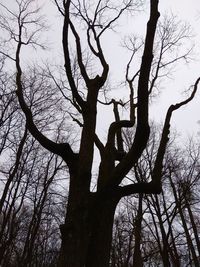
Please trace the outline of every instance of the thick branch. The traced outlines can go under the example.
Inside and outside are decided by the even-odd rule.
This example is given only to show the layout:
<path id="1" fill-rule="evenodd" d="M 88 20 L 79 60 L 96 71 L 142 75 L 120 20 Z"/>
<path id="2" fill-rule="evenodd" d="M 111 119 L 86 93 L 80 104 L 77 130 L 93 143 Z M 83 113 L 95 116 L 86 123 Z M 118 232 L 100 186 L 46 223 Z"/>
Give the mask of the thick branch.
<path id="1" fill-rule="evenodd" d="M 115 136 L 118 130 L 121 130 L 121 128 L 126 127 L 131 127 L 133 126 L 133 122 L 128 120 L 123 120 L 119 121 L 113 122 L 110 126 L 108 134 L 107 145 L 110 144 L 108 145 L 114 148 L 115 144 Z"/>
<path id="2" fill-rule="evenodd" d="M 120 129 L 116 131 L 117 147 L 119 151 L 124 151 L 123 145 L 123 141 L 122 136 L 121 127 Z M 115 121 L 118 122 L 120 121 L 120 117 L 118 107 L 118 103 L 115 101 L 113 101 L 113 110 L 115 118 Z"/>
<path id="3" fill-rule="evenodd" d="M 120 197 L 128 196 L 129 195 L 138 193 L 153 194 L 159 194 L 161 193 L 161 189 L 158 187 L 156 187 L 154 183 L 150 182 L 149 183 L 145 182 L 140 182 L 142 183 L 129 184 L 131 185 L 123 186 L 119 186 L 117 189 L 118 193 Z"/>
<path id="4" fill-rule="evenodd" d="M 162 170 L 162 166 L 165 153 L 167 144 L 169 139 L 170 127 L 170 121 L 173 111 L 174 111 L 185 105 L 191 101 L 194 97 L 196 93 L 200 79 L 200 78 L 198 78 L 195 83 L 194 88 L 190 96 L 186 100 L 176 104 L 170 106 L 167 113 L 160 143 L 154 167 L 152 174 L 152 181 L 148 183 L 144 182 L 138 183 L 116 188 L 119 193 L 120 197 L 121 197 L 137 193 L 155 194 L 159 194 L 162 190 L 161 186 Z"/>
<path id="5" fill-rule="evenodd" d="M 158 194 L 161 192 L 159 187 L 158 189 L 153 182 L 139 182 L 137 183 L 124 186 L 117 186 L 102 188 L 102 190 L 97 191 L 97 197 L 106 198 L 110 198 L 114 196 L 119 199 L 123 198 L 122 197 L 134 194 L 138 194 L 142 193 L 147 194 Z"/>
<path id="6" fill-rule="evenodd" d="M 148 121 L 148 107 L 149 105 L 148 100 L 149 96 L 148 89 L 149 78 L 153 56 L 153 46 L 156 28 L 157 22 L 159 17 L 158 6 L 158 0 L 151 0 L 150 18 L 147 25 L 147 30 L 142 60 L 138 85 L 138 91 L 137 114 L 137 123 L 136 132 L 133 144 L 130 150 L 124 159 L 117 165 L 112 174 L 109 184 L 109 186 L 118 185 L 136 162 L 137 162 L 146 146 L 149 136 L 150 131 Z"/>
<path id="7" fill-rule="evenodd" d="M 65 63 L 65 69 L 66 73 L 72 92 L 73 98 L 76 99 L 77 102 L 79 106 L 83 108 L 85 106 L 85 102 L 82 98 L 78 92 L 73 76 L 71 68 L 71 62 L 69 52 L 69 46 L 68 48 L 69 42 L 69 22 L 70 24 L 69 15 L 69 10 L 71 1 L 69 0 L 67 0 L 64 6 L 65 8 L 65 13 L 63 29 L 63 47 Z"/>
<path id="8" fill-rule="evenodd" d="M 28 129 L 33 136 L 42 146 L 48 150 L 53 153 L 61 156 L 69 165 L 70 167 L 71 163 L 71 162 L 75 155 L 72 150 L 69 144 L 58 144 L 49 139 L 40 132 L 36 126 L 33 120 L 33 116 L 31 111 L 27 105 L 24 98 L 23 93 L 22 83 L 21 80 L 22 72 L 20 64 L 20 58 L 21 42 L 19 41 L 16 52 L 16 71 L 17 69 L 16 78 L 16 83 L 17 89 L 16 93 L 18 97 L 19 103 L 23 112 L 24 112 Z"/>
<path id="9" fill-rule="evenodd" d="M 138 102 L 137 115 L 138 125 L 139 129 L 141 124 L 142 126 L 147 127 L 148 127 L 148 100 L 149 96 L 148 87 L 150 73 L 152 61 L 153 59 L 153 48 L 154 40 L 156 29 L 157 22 L 160 14 L 159 15 L 158 8 L 158 0 L 151 0 L 151 3 L 150 18 L 147 24 L 147 30 L 142 59 L 138 84 Z"/>
<path id="10" fill-rule="evenodd" d="M 95 139 L 94 139 L 96 147 L 98 148 L 102 159 L 103 156 L 104 151 L 105 153 L 105 148 L 103 144 L 97 135 L 96 133 L 95 135 Z"/>
<path id="11" fill-rule="evenodd" d="M 75 38 L 76 42 L 76 46 L 78 62 L 82 77 L 83 77 L 86 84 L 87 86 L 89 82 L 89 80 L 90 80 L 86 71 L 86 69 L 83 62 L 82 55 L 82 51 L 81 47 L 80 38 L 72 22 L 70 21 L 69 23 L 73 34 Z"/>
<path id="12" fill-rule="evenodd" d="M 93 31 L 95 38 L 96 43 L 98 51 L 98 57 L 103 67 L 103 71 L 101 77 L 103 81 L 102 80 L 103 84 L 101 85 L 103 85 L 107 78 L 108 73 L 109 69 L 109 66 L 106 61 L 101 47 L 100 39 L 99 35 L 97 38 L 95 31 Z"/>
<path id="13" fill-rule="evenodd" d="M 197 91 L 198 85 L 200 81 L 200 76 L 196 81 L 194 87 L 194 88 L 190 96 L 185 100 L 179 103 L 170 106 L 167 112 L 163 129 L 159 147 L 154 167 L 152 174 L 152 182 L 158 186 L 160 185 L 161 187 L 162 169 L 163 165 L 163 161 L 166 149 L 169 138 L 170 128 L 170 122 L 173 111 L 174 111 L 185 105 L 191 101 L 194 97 Z"/>

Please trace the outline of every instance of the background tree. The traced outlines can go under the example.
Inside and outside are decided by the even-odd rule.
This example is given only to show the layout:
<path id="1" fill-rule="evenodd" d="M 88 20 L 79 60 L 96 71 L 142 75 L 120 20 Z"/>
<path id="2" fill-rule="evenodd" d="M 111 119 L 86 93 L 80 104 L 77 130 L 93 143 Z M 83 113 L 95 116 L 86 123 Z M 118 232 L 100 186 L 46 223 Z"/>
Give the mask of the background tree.
<path id="1" fill-rule="evenodd" d="M 163 182 L 163 189 L 160 195 L 154 195 L 144 194 L 143 201 L 143 211 L 141 221 L 140 234 L 141 238 L 140 242 L 142 266 L 184 266 L 199 265 L 198 241 L 195 233 L 200 233 L 198 228 L 199 222 L 197 219 L 192 220 L 197 211 L 196 206 L 199 202 L 198 192 L 199 184 L 199 145 L 190 140 L 188 144 L 185 148 L 176 146 L 176 137 L 168 146 L 164 161 L 162 178 Z M 116 219 L 114 225 L 113 244 L 111 256 L 111 266 L 131 266 L 134 259 L 134 252 L 137 245 L 137 240 L 135 235 L 131 234 L 135 231 L 137 223 L 136 219 L 136 215 L 139 211 L 139 200 L 137 196 L 130 196 L 124 199 L 116 214 Z M 133 172 L 132 177 L 136 174 L 139 179 L 144 179 L 148 169 L 150 176 L 155 154 L 153 152 L 157 150 L 158 140 L 155 134 L 159 132 L 157 128 L 155 132 L 151 137 L 137 167 L 137 172 Z M 185 200 L 186 191 L 191 198 L 190 207 L 191 214 L 187 209 Z"/>

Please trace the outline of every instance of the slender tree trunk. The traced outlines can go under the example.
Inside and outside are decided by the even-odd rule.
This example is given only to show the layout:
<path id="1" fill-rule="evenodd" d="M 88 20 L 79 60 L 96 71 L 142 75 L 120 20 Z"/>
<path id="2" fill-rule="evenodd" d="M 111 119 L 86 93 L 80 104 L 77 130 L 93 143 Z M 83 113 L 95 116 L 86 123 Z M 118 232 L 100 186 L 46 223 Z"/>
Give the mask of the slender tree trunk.
<path id="1" fill-rule="evenodd" d="M 155 196 L 155 202 L 154 202 L 156 206 L 156 211 L 159 223 L 161 235 L 162 235 L 162 239 L 163 247 L 161 251 L 162 261 L 163 259 L 163 266 L 166 267 L 170 267 L 169 255 L 170 247 L 168 240 L 168 237 L 165 230 L 164 225 L 162 218 L 162 216 L 160 208 L 160 204 L 157 196 Z"/>
<path id="2" fill-rule="evenodd" d="M 142 226 L 143 210 L 142 208 L 143 194 L 139 194 L 138 212 L 137 213 L 135 227 L 135 246 L 133 256 L 133 266 L 141 267 L 143 266 L 143 262 L 142 259 L 140 245 L 141 247 L 141 238 Z"/>
<path id="3" fill-rule="evenodd" d="M 189 232 L 188 228 L 183 211 L 181 204 L 180 199 L 178 199 L 178 197 L 175 186 L 173 182 L 171 177 L 169 177 L 169 178 L 173 192 L 175 200 L 176 201 L 179 212 L 180 217 L 182 222 L 183 230 L 184 228 L 185 236 L 187 241 L 188 249 L 190 250 L 192 257 L 193 264 L 195 267 L 199 267 L 200 265 L 198 258 L 196 254 L 195 248 Z"/>
<path id="4" fill-rule="evenodd" d="M 173 220 L 175 216 L 176 215 L 172 215 L 172 217 L 169 216 L 169 212 L 168 210 L 166 201 L 164 193 L 162 192 L 163 205 L 165 214 L 166 215 L 166 219 L 168 224 L 168 236 L 172 237 L 171 238 L 171 246 L 169 246 L 169 252 L 171 257 L 172 263 L 172 265 L 176 267 L 180 267 L 181 266 L 179 253 L 178 252 L 174 235 L 172 225 Z"/>
<path id="5" fill-rule="evenodd" d="M 195 220 L 191 209 L 190 202 L 189 204 L 186 198 L 186 205 L 190 219 L 194 235 L 196 243 L 199 256 L 200 256 L 200 239 L 198 234 L 198 230 L 196 226 Z"/>

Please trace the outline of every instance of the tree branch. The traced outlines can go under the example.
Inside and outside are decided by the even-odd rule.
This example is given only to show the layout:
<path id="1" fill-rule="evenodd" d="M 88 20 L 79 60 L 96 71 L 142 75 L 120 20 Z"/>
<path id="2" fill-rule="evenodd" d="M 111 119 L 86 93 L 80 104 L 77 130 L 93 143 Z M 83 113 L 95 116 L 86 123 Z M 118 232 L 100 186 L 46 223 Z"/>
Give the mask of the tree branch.
<path id="1" fill-rule="evenodd" d="M 49 139 L 40 132 L 36 126 L 33 120 L 33 116 L 31 111 L 27 105 L 24 98 L 23 93 L 23 89 L 21 80 L 22 74 L 22 72 L 20 64 L 20 53 L 22 44 L 21 41 L 21 28 L 19 28 L 19 41 L 17 46 L 16 55 L 16 71 L 17 69 L 16 78 L 16 84 L 17 88 L 16 93 L 18 97 L 19 103 L 23 112 L 24 112 L 28 129 L 35 139 L 45 148 L 51 152 L 61 156 L 66 162 L 69 166 L 70 167 L 74 158 L 76 155 L 72 150 L 69 144 L 65 143 L 66 144 L 58 144 Z"/>
<path id="2" fill-rule="evenodd" d="M 133 144 L 130 150 L 124 158 L 115 168 L 111 176 L 109 183 L 109 185 L 118 185 L 136 162 L 137 162 L 146 146 L 149 136 L 150 131 L 148 121 L 148 108 L 149 104 L 148 101 L 149 95 L 148 88 L 149 78 L 153 56 L 153 48 L 154 40 L 156 29 L 157 22 L 159 17 L 158 6 L 158 0 L 151 0 L 150 11 L 150 16 L 149 20 L 147 24 L 147 30 L 141 66 L 140 71 L 138 86 L 138 91 L 137 114 L 137 124 L 135 136 Z"/>
<path id="3" fill-rule="evenodd" d="M 68 48 L 69 42 L 69 25 L 70 21 L 69 16 L 69 11 L 71 0 L 67 0 L 65 4 L 64 2 L 65 13 L 63 29 L 63 47 L 65 63 L 65 69 L 66 73 L 72 92 L 73 98 L 76 99 L 76 100 L 78 104 L 81 108 L 84 108 L 86 104 L 78 92 L 73 76 L 71 66 L 71 62 L 69 52 L 69 46 Z"/>
<path id="4" fill-rule="evenodd" d="M 161 186 L 161 181 L 162 175 L 163 161 L 167 145 L 169 139 L 170 127 L 170 123 L 171 117 L 173 112 L 183 106 L 190 102 L 194 97 L 197 91 L 199 82 L 200 82 L 200 76 L 196 81 L 194 85 L 194 88 L 190 96 L 185 100 L 179 103 L 170 106 L 167 112 L 163 129 L 161 138 L 160 143 L 157 154 L 154 167 L 152 174 L 152 182 L 158 186 L 162 187 Z"/>
<path id="5" fill-rule="evenodd" d="M 76 47 L 77 53 L 78 63 L 82 76 L 85 81 L 86 85 L 88 86 L 90 80 L 85 67 L 83 63 L 82 54 L 80 39 L 80 38 L 72 22 L 70 20 L 69 24 L 76 41 Z"/>
<path id="6" fill-rule="evenodd" d="M 122 121 L 117 121 L 112 123 L 110 126 L 108 134 L 107 142 L 106 146 L 108 145 L 114 148 L 115 146 L 115 136 L 118 130 L 119 130 L 124 127 L 131 127 L 133 126 L 133 122 L 128 120 L 120 120 Z"/>

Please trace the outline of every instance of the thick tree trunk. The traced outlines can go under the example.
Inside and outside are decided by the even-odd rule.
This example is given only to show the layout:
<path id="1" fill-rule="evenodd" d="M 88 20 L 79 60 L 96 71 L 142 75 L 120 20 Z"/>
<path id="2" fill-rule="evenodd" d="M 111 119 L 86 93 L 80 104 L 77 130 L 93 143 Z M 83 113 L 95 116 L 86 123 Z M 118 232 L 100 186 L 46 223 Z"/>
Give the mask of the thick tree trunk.
<path id="1" fill-rule="evenodd" d="M 62 242 L 58 267 L 105 267 L 109 266 L 110 250 L 111 248 L 113 223 L 115 211 L 118 201 L 116 200 L 107 199 L 103 200 L 103 199 L 96 201 L 91 194 L 87 201 L 78 207 L 74 208 L 70 208 L 67 214 L 66 218 L 66 223 L 61 228 Z"/>
<path id="2" fill-rule="evenodd" d="M 118 200 L 113 199 L 111 200 L 101 200 L 95 209 L 92 214 L 92 230 L 89 244 L 88 249 L 86 265 L 86 267 L 107 267 L 109 266 L 110 252 L 111 248 L 112 236 L 113 223 L 115 211 L 118 201 Z"/>
<path id="3" fill-rule="evenodd" d="M 85 205 L 87 204 L 83 202 L 82 206 L 68 203 L 68 207 L 65 224 L 60 226 L 62 242 L 59 260 L 58 267 L 81 267 L 85 266 L 85 262 L 90 233 L 89 214 L 89 205 Z"/>

